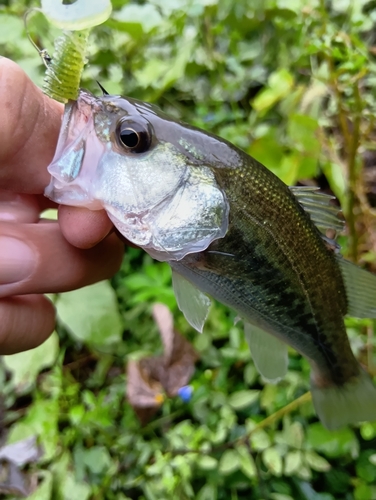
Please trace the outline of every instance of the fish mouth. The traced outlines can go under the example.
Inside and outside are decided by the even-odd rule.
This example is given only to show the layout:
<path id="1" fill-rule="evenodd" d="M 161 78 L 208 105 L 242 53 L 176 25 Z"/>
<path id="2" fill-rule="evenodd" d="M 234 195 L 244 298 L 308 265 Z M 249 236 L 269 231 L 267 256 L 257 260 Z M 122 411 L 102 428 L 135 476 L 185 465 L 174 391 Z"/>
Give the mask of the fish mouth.
<path id="1" fill-rule="evenodd" d="M 65 106 L 63 118 L 57 145 L 53 159 L 47 169 L 51 176 L 51 181 L 44 191 L 45 196 L 57 203 L 75 206 L 84 206 L 93 210 L 103 208 L 99 201 L 93 199 L 88 189 L 92 172 L 98 161 L 98 154 L 103 155 L 104 147 L 96 136 L 94 125 L 94 115 L 102 107 L 98 99 L 88 92 L 80 90 L 77 101 L 71 101 Z"/>

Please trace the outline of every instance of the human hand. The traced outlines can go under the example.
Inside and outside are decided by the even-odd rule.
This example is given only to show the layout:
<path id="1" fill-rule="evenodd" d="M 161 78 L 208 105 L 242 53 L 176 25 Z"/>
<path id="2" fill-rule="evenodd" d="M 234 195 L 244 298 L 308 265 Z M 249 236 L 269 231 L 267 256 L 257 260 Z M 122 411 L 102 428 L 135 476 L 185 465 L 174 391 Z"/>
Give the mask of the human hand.
<path id="1" fill-rule="evenodd" d="M 44 341 L 54 329 L 55 313 L 53 305 L 41 294 L 62 292 L 85 286 L 112 276 L 119 268 L 123 252 L 123 244 L 112 231 L 113 227 L 105 212 L 63 206 L 59 206 L 59 222 L 40 220 L 40 213 L 46 208 L 54 206 L 52 202 L 43 197 L 43 192 L 50 179 L 46 168 L 52 159 L 61 123 L 63 106 L 44 95 L 15 63 L 0 56 L 0 90 L 1 108 L 0 131 L 0 354 L 9 354 L 35 347 Z"/>

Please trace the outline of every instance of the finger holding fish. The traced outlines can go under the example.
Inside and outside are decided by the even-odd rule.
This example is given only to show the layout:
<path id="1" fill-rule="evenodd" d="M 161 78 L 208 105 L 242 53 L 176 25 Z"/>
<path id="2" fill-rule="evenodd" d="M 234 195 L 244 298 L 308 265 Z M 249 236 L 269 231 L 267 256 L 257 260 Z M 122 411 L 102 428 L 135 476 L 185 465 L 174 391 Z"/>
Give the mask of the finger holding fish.
<path id="1" fill-rule="evenodd" d="M 9 353 L 32 348 L 42 343 L 54 329 L 55 313 L 53 305 L 42 294 L 51 291 L 59 292 L 90 284 L 96 280 L 108 278 L 119 268 L 124 246 L 113 232 L 113 226 L 103 209 L 94 213 L 85 208 L 70 207 L 68 211 L 62 208 L 60 224 L 40 219 L 46 208 L 57 208 L 57 204 L 44 197 L 43 192 L 50 178 L 46 168 L 53 156 L 61 124 L 63 106 L 47 97 L 33 84 L 20 67 L 8 59 L 0 57 L 0 93 L 2 100 L 0 127 L 1 144 L 0 155 L 0 354 Z"/>

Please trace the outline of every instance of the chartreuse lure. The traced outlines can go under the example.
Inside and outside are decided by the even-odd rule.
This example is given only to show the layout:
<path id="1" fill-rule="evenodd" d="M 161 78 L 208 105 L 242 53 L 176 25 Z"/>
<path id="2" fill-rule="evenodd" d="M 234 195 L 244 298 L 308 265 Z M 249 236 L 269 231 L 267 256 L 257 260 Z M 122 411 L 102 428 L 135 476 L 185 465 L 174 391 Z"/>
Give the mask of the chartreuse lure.
<path id="1" fill-rule="evenodd" d="M 41 10 L 52 25 L 64 30 L 61 36 L 56 39 L 52 58 L 47 65 L 47 67 L 43 89 L 48 96 L 63 103 L 77 99 L 81 77 L 86 58 L 86 49 L 89 33 L 91 28 L 106 21 L 112 12 L 111 0 L 77 0 L 71 4 L 63 4 L 61 0 L 41 0 Z"/>

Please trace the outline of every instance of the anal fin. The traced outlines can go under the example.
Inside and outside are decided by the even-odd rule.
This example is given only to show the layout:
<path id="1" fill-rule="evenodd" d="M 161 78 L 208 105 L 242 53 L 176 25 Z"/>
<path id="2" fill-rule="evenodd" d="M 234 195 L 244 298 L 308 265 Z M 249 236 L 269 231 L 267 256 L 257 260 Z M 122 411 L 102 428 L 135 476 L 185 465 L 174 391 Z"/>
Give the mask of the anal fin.
<path id="1" fill-rule="evenodd" d="M 346 260 L 339 255 L 338 254 L 337 261 L 341 270 L 347 294 L 348 306 L 347 314 L 360 318 L 376 318 L 376 276 L 369 272 L 360 268 L 351 262 Z"/>
<path id="2" fill-rule="evenodd" d="M 286 375 L 288 367 L 288 358 L 287 345 L 277 338 L 258 327 L 245 322 L 244 323 L 244 331 L 246 340 L 250 348 L 253 360 L 257 369 L 262 376 L 270 382 L 276 383 Z"/>
<path id="3" fill-rule="evenodd" d="M 189 324 L 199 332 L 202 333 L 204 325 L 208 315 L 211 302 L 210 298 L 208 297 L 174 270 L 172 270 L 172 282 L 173 288 L 179 309 L 182 311 Z"/>

